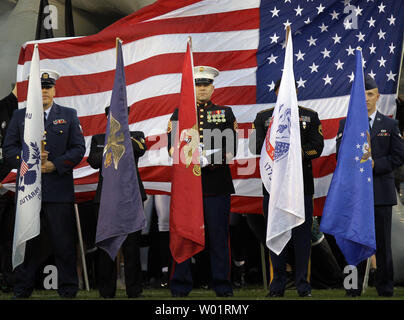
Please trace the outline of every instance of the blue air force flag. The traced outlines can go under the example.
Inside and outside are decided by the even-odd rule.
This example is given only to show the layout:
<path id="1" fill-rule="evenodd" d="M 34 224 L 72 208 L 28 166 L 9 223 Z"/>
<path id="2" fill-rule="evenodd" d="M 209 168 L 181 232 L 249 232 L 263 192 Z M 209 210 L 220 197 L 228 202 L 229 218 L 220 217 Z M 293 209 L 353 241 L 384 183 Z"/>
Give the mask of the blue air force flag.
<path id="1" fill-rule="evenodd" d="M 349 107 L 341 143 L 339 149 L 337 164 L 326 200 L 320 227 L 321 231 L 335 236 L 336 241 L 349 265 L 355 265 L 374 254 L 376 250 L 374 216 L 373 184 L 371 151 L 368 116 L 366 103 L 361 51 L 356 50 L 356 64 L 355 77 L 351 92 Z"/>
<path id="2" fill-rule="evenodd" d="M 25 118 L 25 124 L 24 135 L 19 173 L 17 177 L 18 184 L 15 225 L 14 231 L 12 261 L 14 269 L 24 261 L 26 242 L 40 234 L 41 187 L 41 140 L 43 139 L 44 127 L 44 123 L 39 58 L 38 45 L 36 44 L 34 48 L 30 69 Z"/>
<path id="3" fill-rule="evenodd" d="M 292 37 L 289 30 L 289 35 L 285 55 L 285 62 L 278 96 L 270 126 L 269 126 L 264 144 L 261 151 L 260 166 L 261 178 L 265 187 L 270 195 L 268 211 L 268 219 L 266 241 L 268 248 L 279 255 L 291 237 L 291 230 L 304 222 L 305 218 L 302 161 L 298 108 L 293 69 L 293 52 Z"/>

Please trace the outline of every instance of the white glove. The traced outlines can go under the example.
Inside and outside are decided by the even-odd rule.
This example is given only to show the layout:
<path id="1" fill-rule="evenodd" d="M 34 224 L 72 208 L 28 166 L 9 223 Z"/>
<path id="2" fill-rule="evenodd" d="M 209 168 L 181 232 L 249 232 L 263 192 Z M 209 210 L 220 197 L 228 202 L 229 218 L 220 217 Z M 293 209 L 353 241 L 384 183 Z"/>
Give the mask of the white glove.
<path id="1" fill-rule="evenodd" d="M 208 165 L 209 163 L 207 157 L 206 158 L 203 154 L 203 150 L 204 144 L 202 143 L 200 143 L 198 149 L 200 157 L 200 162 L 201 168 L 202 168 Z"/>
<path id="2" fill-rule="evenodd" d="M 200 156 L 200 162 L 201 168 L 205 167 L 209 164 L 208 159 L 204 156 Z"/>

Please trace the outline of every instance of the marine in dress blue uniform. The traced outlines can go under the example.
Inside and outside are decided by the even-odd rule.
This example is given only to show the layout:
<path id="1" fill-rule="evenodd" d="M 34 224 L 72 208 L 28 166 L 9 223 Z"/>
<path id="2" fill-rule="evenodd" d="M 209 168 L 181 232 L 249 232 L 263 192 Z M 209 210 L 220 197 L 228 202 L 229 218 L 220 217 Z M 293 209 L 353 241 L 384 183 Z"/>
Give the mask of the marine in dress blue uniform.
<path id="1" fill-rule="evenodd" d="M 58 105 L 53 100 L 56 91 L 55 84 L 59 76 L 57 72 L 49 70 L 41 70 L 41 80 L 44 111 L 47 115 L 45 123 L 46 151 L 41 153 L 42 167 L 42 206 L 40 216 L 40 222 L 41 228 L 40 235 L 27 242 L 24 263 L 15 269 L 14 295 L 18 298 L 29 298 L 34 288 L 36 271 L 53 250 L 56 265 L 58 272 L 58 292 L 61 297 L 75 298 L 78 288 L 78 280 L 76 266 L 76 229 L 73 206 L 75 200 L 73 178 L 73 169 L 83 158 L 85 151 L 85 145 L 76 110 Z M 14 168 L 19 168 L 24 131 L 24 123 L 26 108 L 14 111 L 7 133 L 3 149 L 6 162 Z"/>
<path id="2" fill-rule="evenodd" d="M 230 107 L 216 105 L 212 103 L 210 99 L 214 91 L 213 80 L 220 73 L 217 69 L 206 66 L 195 66 L 194 73 L 196 91 L 198 126 L 200 134 L 200 142 L 205 154 L 201 160 L 201 169 L 206 247 L 209 251 L 212 275 L 212 286 L 218 297 L 228 297 L 233 295 L 230 277 L 229 219 L 231 194 L 235 193 L 230 169 L 228 164 L 236 154 L 237 140 L 237 123 L 234 115 Z M 182 263 L 174 265 L 170 283 L 171 294 L 176 297 L 187 296 L 192 289 L 193 285 L 191 270 L 191 258 Z M 176 109 L 170 119 L 168 126 L 168 149 L 171 156 L 173 151 L 172 140 L 175 136 L 170 133 L 176 132 L 176 124 L 178 120 L 178 109 Z M 206 151 L 219 149 L 219 151 L 209 155 Z"/>
<path id="3" fill-rule="evenodd" d="M 397 204 L 397 198 L 394 180 L 394 170 L 402 165 L 404 160 L 404 142 L 400 134 L 397 120 L 389 118 L 378 111 L 376 105 L 380 95 L 375 80 L 368 76 L 365 79 L 365 85 L 366 101 L 370 125 L 371 148 L 373 172 L 374 205 L 376 244 L 376 265 L 375 286 L 379 296 L 393 296 L 394 292 L 394 281 L 391 241 L 392 210 L 392 206 Z M 358 264 L 358 289 L 347 290 L 347 295 L 355 297 L 361 295 L 362 288 L 366 264 L 366 260 Z M 341 142 L 345 125 L 346 119 L 342 119 L 340 122 L 336 140 L 336 149 L 338 154 L 339 147 Z"/>
<path id="4" fill-rule="evenodd" d="M 140 255 L 141 235 L 142 229 L 128 235 L 122 245 L 122 252 L 124 256 L 124 264 L 125 284 L 127 296 L 130 298 L 140 297 L 142 293 L 142 279 Z M 100 295 L 105 298 L 114 298 L 116 293 L 117 272 L 116 261 L 112 261 L 110 257 L 106 251 L 97 249 L 97 284 Z M 139 157 L 143 156 L 146 151 L 146 145 L 144 133 L 141 131 L 131 131 L 130 133 L 140 191 L 143 202 L 147 199 L 144 187 L 139 175 L 138 164 Z M 87 161 L 92 168 L 102 170 L 102 164 L 105 140 L 105 133 L 92 136 L 90 152 Z M 101 194 L 103 179 L 101 171 L 100 171 L 96 194 L 94 199 L 95 209 L 97 213 L 97 220 L 100 204 Z M 109 107 L 104 110 L 108 116 Z M 94 243 L 95 241 L 95 230 L 94 231 Z"/>
<path id="5" fill-rule="evenodd" d="M 310 109 L 299 106 L 299 114 L 300 130 L 302 153 L 302 163 L 304 187 L 305 211 L 305 222 L 299 226 L 292 229 L 292 235 L 291 240 L 279 256 L 270 251 L 271 275 L 269 296 L 274 297 L 280 297 L 284 295 L 287 279 L 286 266 L 287 252 L 290 245 L 293 244 L 295 263 L 295 285 L 300 296 L 307 296 L 311 295 L 311 288 L 309 280 L 309 263 L 311 247 L 311 236 L 314 186 L 311 160 L 317 158 L 321 155 L 324 146 L 324 142 L 321 123 L 316 112 Z M 259 155 L 261 151 L 273 112 L 274 108 L 271 108 L 258 113 L 253 123 L 253 131 L 250 137 L 249 147 L 251 152 Z M 263 202 L 264 215 L 267 219 L 268 211 L 269 194 L 263 185 L 263 193 L 264 195 Z M 280 84 L 280 80 L 278 80 L 274 89 L 277 94 Z"/>

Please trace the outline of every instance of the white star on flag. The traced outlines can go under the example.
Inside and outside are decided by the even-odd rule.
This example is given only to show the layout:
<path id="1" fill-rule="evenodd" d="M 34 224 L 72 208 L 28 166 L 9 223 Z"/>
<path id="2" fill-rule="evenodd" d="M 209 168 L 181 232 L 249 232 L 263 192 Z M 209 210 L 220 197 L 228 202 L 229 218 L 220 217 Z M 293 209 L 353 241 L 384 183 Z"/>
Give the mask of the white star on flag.
<path id="1" fill-rule="evenodd" d="M 278 57 L 279 56 L 274 56 L 272 53 L 271 56 L 267 58 L 269 60 L 269 64 L 274 63 L 276 64 L 276 60 Z"/>
<path id="2" fill-rule="evenodd" d="M 337 19 L 338 20 L 339 13 L 337 13 L 334 9 L 333 13 L 330 13 L 331 17 L 332 15 L 332 20 Z"/>
<path id="3" fill-rule="evenodd" d="M 375 79 L 376 74 L 372 72 L 374 71 L 372 69 L 370 73 L 367 74 L 373 79 Z"/>
<path id="4" fill-rule="evenodd" d="M 384 59 L 382 55 L 381 59 L 376 60 L 379 62 L 379 67 L 383 67 L 381 66 L 385 67 L 385 63 L 388 61 Z"/>
<path id="5" fill-rule="evenodd" d="M 325 78 L 322 79 L 325 81 L 324 85 L 330 84 L 331 85 L 332 84 L 331 81 L 333 78 L 334 77 L 329 77 L 328 73 Z"/>
<path id="6" fill-rule="evenodd" d="M 324 48 L 324 50 L 320 52 L 323 54 L 323 58 L 325 59 L 326 57 L 330 58 L 330 55 L 331 51 L 328 51 L 327 48 Z"/>
<path id="7" fill-rule="evenodd" d="M 277 42 L 280 37 L 276 35 L 278 34 L 274 33 L 274 34 L 271 38 L 270 36 L 271 42 L 272 43 L 277 43 Z"/>
<path id="8" fill-rule="evenodd" d="M 318 72 L 318 69 L 319 65 L 315 65 L 314 61 L 313 64 L 310 66 L 308 67 L 311 69 L 311 73 L 316 72 Z"/>
<path id="9" fill-rule="evenodd" d="M 301 16 L 302 14 L 303 9 L 302 7 L 301 9 L 299 4 L 298 8 L 293 9 L 296 11 L 296 16 Z"/>
<path id="10" fill-rule="evenodd" d="M 340 61 L 340 60 L 339 58 L 337 63 L 334 64 L 337 66 L 337 70 L 341 69 L 342 71 L 343 69 L 343 67 L 344 63 Z"/>
<path id="11" fill-rule="evenodd" d="M 395 81 L 395 76 L 398 74 L 393 74 L 391 70 L 390 71 L 388 74 L 386 74 L 388 78 L 387 82 L 388 81 L 391 81 L 389 80 Z"/>
<path id="12" fill-rule="evenodd" d="M 383 2 L 378 6 L 379 10 L 379 13 L 384 12 L 385 7 L 386 7 L 383 3 Z"/>
<path id="13" fill-rule="evenodd" d="M 272 13 L 272 17 L 276 16 L 279 17 L 278 12 L 279 14 L 280 9 L 279 11 L 275 6 L 274 9 L 270 11 Z"/>
<path id="14" fill-rule="evenodd" d="M 384 32 L 380 29 L 379 33 L 378 31 L 379 41 L 381 39 L 385 39 L 385 36 L 386 32 Z"/>
<path id="15" fill-rule="evenodd" d="M 371 17 L 369 21 L 368 19 L 367 21 L 369 24 L 369 29 L 371 27 L 375 27 L 375 22 L 377 21 L 372 18 L 374 17 Z"/>
<path id="16" fill-rule="evenodd" d="M 301 76 L 300 78 L 297 82 L 298 86 L 298 88 L 302 87 L 304 88 L 305 86 L 305 82 L 308 80 L 303 80 Z"/>
<path id="17" fill-rule="evenodd" d="M 393 17 L 395 16 L 391 15 L 391 17 L 386 19 L 389 21 L 389 25 L 395 25 L 395 20 L 397 19 Z"/>
<path id="18" fill-rule="evenodd" d="M 302 60 L 304 61 L 304 57 L 305 53 L 302 53 L 300 49 L 299 52 L 296 54 L 294 55 L 297 57 L 297 61 Z"/>
<path id="19" fill-rule="evenodd" d="M 370 50 L 370 54 L 375 54 L 376 52 L 376 48 L 373 43 L 372 44 L 369 48 Z"/>
<path id="20" fill-rule="evenodd" d="M 350 55 L 354 55 L 354 53 L 355 49 L 350 46 L 352 45 L 349 45 L 349 48 L 345 49 L 348 53 L 348 57 Z"/>
<path id="21" fill-rule="evenodd" d="M 311 35 L 309 40 L 308 38 L 307 40 L 309 43 L 309 47 L 313 45 L 316 46 L 316 43 L 317 39 L 314 39 Z"/>
<path id="22" fill-rule="evenodd" d="M 341 38 L 343 37 L 339 37 L 338 34 L 335 34 L 335 36 L 331 38 L 334 40 L 334 44 L 341 43 Z"/>

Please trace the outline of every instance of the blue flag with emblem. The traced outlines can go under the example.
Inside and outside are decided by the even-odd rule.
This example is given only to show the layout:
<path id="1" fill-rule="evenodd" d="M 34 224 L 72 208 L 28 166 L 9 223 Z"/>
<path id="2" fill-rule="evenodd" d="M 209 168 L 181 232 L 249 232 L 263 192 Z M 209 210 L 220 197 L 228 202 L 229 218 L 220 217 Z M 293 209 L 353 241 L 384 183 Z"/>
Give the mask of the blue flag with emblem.
<path id="1" fill-rule="evenodd" d="M 365 93 L 361 51 L 356 50 L 356 59 L 355 78 L 352 88 L 346 121 L 338 156 L 336 169 L 334 173 L 326 200 L 320 227 L 321 231 L 333 235 L 348 264 L 355 265 L 374 254 L 376 250 L 374 215 L 373 183 L 371 150 L 368 118 Z"/>
<path id="2" fill-rule="evenodd" d="M 110 256 L 113 261 L 116 257 L 119 249 L 129 234 L 141 230 L 145 224 L 145 220 L 142 199 L 140 192 L 128 122 L 128 112 L 124 66 L 121 41 L 117 40 L 117 60 L 115 77 L 110 106 L 103 155 L 102 172 L 103 180 L 98 221 L 97 225 L 96 240 L 97 246 L 105 250 Z"/>

